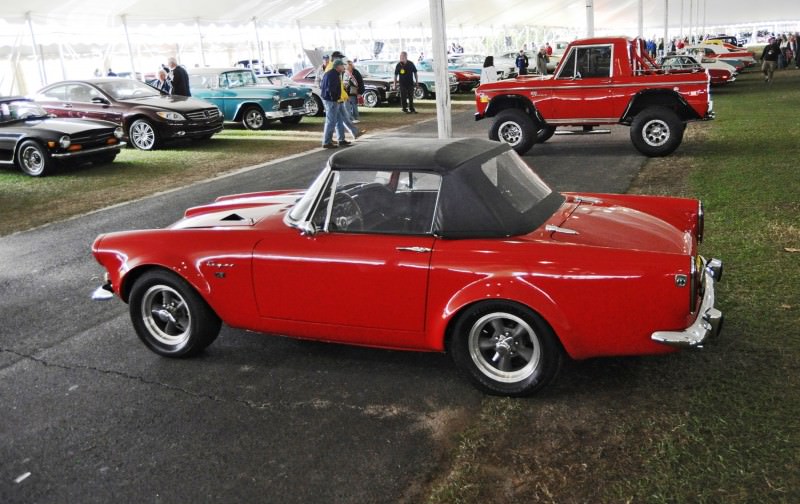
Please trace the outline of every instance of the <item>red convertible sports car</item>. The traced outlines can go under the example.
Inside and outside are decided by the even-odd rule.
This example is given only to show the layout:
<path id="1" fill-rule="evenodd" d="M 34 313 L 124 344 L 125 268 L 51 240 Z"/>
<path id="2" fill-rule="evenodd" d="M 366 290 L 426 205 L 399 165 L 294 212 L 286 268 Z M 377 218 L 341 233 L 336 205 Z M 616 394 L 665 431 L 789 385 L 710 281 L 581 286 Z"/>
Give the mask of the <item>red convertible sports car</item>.
<path id="1" fill-rule="evenodd" d="M 165 229 L 118 232 L 100 235 L 93 244 L 93 255 L 107 271 L 107 282 L 94 292 L 95 300 L 117 296 L 129 304 L 133 325 L 142 342 L 159 355 L 174 357 L 196 354 L 215 341 L 221 325 L 295 337 L 385 348 L 449 352 L 464 375 L 485 392 L 513 396 L 529 395 L 547 385 L 556 375 L 565 355 L 574 358 L 668 353 L 680 347 L 697 347 L 719 332 L 723 316 L 715 307 L 715 284 L 722 275 L 722 262 L 697 255 L 703 232 L 703 206 L 694 199 L 606 194 L 557 193 L 549 188 L 508 145 L 479 139 L 448 140 L 403 138 L 367 143 L 337 152 L 307 191 L 274 191 L 221 197 L 211 204 L 188 209 L 184 217 Z"/>

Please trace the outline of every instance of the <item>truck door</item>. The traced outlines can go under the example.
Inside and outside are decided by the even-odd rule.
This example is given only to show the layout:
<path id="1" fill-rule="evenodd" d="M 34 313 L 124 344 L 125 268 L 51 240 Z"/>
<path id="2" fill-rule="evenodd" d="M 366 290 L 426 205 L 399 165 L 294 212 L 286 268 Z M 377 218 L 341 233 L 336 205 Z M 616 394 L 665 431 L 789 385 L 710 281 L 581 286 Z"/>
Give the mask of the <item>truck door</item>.
<path id="1" fill-rule="evenodd" d="M 599 122 L 617 122 L 618 117 L 613 117 L 611 99 L 613 93 L 612 82 L 612 63 L 613 53 L 611 45 L 593 45 L 589 46 L 574 46 L 566 56 L 555 78 L 558 87 L 552 96 L 555 113 L 553 117 L 558 119 L 553 123 L 588 122 L 595 120 Z"/>

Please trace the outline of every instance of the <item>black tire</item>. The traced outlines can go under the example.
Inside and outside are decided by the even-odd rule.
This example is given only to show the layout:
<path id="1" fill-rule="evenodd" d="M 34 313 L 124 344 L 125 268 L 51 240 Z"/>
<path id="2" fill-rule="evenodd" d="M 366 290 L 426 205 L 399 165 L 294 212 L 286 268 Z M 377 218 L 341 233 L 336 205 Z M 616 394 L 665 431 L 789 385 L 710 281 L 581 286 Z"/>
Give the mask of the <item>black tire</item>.
<path id="1" fill-rule="evenodd" d="M 377 92 L 373 90 L 366 90 L 362 96 L 363 100 L 364 106 L 369 108 L 373 108 L 377 107 L 380 103 L 380 98 Z"/>
<path id="2" fill-rule="evenodd" d="M 632 143 L 637 150 L 648 157 L 656 157 L 665 156 L 675 151 L 682 141 L 685 124 L 674 111 L 664 107 L 654 106 L 645 109 L 634 117 L 630 129 L 630 135 Z"/>
<path id="3" fill-rule="evenodd" d="M 35 177 L 40 177 L 45 176 L 51 173 L 55 163 L 46 150 L 37 142 L 33 140 L 25 140 L 20 146 L 17 151 L 17 164 L 21 171 L 27 175 Z"/>
<path id="4" fill-rule="evenodd" d="M 429 98 L 430 94 L 428 90 L 425 85 L 421 84 L 417 84 L 414 89 L 413 94 L 413 98 L 416 100 L 420 100 Z"/>
<path id="5" fill-rule="evenodd" d="M 266 118 L 261 108 L 254 105 L 249 105 L 242 112 L 241 119 L 244 127 L 250 130 L 259 130 L 264 128 L 266 124 Z"/>
<path id="6" fill-rule="evenodd" d="M 513 302 L 505 301 L 486 301 L 468 307 L 459 317 L 455 324 L 449 349 L 452 357 L 462 373 L 479 389 L 490 394 L 519 397 L 531 395 L 551 383 L 560 370 L 563 360 L 563 352 L 551 328 L 540 316 L 528 308 Z"/>
<path id="7" fill-rule="evenodd" d="M 137 334 L 147 347 L 159 355 L 170 357 L 184 357 L 197 354 L 202 351 L 216 339 L 221 327 L 221 320 L 195 290 L 184 280 L 171 272 L 160 270 L 155 270 L 146 273 L 136 281 L 132 288 L 129 303 L 130 316 Z"/>
<path id="8" fill-rule="evenodd" d="M 308 111 L 309 115 L 319 117 L 324 116 L 324 106 L 322 102 L 321 98 L 316 95 L 312 95 L 313 101 L 309 103 Z"/>
<path id="9" fill-rule="evenodd" d="M 280 118 L 280 122 L 284 124 L 299 124 L 303 118 L 302 114 L 299 116 L 293 116 Z"/>
<path id="10" fill-rule="evenodd" d="M 159 145 L 160 140 L 156 131 L 152 124 L 147 119 L 135 119 L 130 125 L 128 129 L 128 137 L 131 145 L 140 150 L 147 151 L 156 149 Z"/>
<path id="11" fill-rule="evenodd" d="M 543 143 L 550 139 L 554 134 L 556 130 L 556 126 L 544 126 L 538 130 L 536 143 Z"/>
<path id="12" fill-rule="evenodd" d="M 489 132 L 489 139 L 510 144 L 518 154 L 522 155 L 528 152 L 536 142 L 538 128 L 536 126 L 535 121 L 522 110 L 518 109 L 506 109 L 497 114 Z"/>

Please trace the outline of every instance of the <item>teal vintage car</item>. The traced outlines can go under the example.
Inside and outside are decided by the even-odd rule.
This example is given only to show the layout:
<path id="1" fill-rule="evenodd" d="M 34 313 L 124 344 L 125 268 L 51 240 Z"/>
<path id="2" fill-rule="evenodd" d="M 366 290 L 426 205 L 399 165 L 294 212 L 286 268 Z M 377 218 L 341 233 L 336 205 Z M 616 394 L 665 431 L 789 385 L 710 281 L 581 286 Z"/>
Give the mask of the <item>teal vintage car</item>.
<path id="1" fill-rule="evenodd" d="M 284 123 L 293 124 L 299 123 L 305 115 L 310 115 L 313 100 L 311 89 L 299 86 L 279 86 L 261 83 L 251 69 L 232 68 L 193 68 L 188 70 L 192 95 L 214 104 L 221 110 L 226 121 L 240 122 L 247 128 L 253 130 L 262 129 L 270 120 L 279 120 Z"/>
<path id="2" fill-rule="evenodd" d="M 359 60 L 358 67 L 365 77 L 374 77 L 394 79 L 394 70 L 398 61 L 378 60 Z M 418 85 L 415 89 L 414 94 L 414 99 L 426 99 L 432 97 L 436 92 L 435 76 L 433 72 L 429 71 L 424 71 L 418 67 L 417 78 L 418 76 Z M 453 74 L 448 74 L 449 87 L 451 93 L 455 93 L 458 89 L 458 82 L 456 78 Z"/>

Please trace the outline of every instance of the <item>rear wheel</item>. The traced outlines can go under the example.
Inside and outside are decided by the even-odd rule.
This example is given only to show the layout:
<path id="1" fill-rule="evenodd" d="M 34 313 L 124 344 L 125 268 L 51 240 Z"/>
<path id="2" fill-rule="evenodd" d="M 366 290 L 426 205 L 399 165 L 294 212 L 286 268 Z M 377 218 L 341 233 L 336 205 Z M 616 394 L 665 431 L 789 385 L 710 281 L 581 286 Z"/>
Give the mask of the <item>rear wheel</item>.
<path id="1" fill-rule="evenodd" d="M 322 102 L 320 97 L 313 95 L 312 99 L 308 105 L 308 109 L 309 115 L 314 116 L 324 116 L 324 106 Z"/>
<path id="2" fill-rule="evenodd" d="M 17 163 L 20 169 L 27 175 L 36 177 L 49 175 L 55 163 L 52 159 L 47 151 L 37 142 L 33 140 L 26 140 L 20 145 L 17 156 Z"/>
<path id="3" fill-rule="evenodd" d="M 529 151 L 536 142 L 538 129 L 535 124 L 534 120 L 523 111 L 519 109 L 506 109 L 497 114 L 495 120 L 490 129 L 489 136 L 491 140 L 499 141 L 510 144 L 518 154 L 522 155 Z"/>
<path id="4" fill-rule="evenodd" d="M 419 84 L 414 87 L 413 96 L 415 100 L 427 99 L 431 95 L 424 84 Z"/>
<path id="5" fill-rule="evenodd" d="M 254 130 L 259 130 L 263 128 L 266 122 L 264 114 L 261 108 L 257 106 L 248 106 L 242 113 L 242 123 L 247 129 Z"/>
<path id="6" fill-rule="evenodd" d="M 653 157 L 665 156 L 675 151 L 682 141 L 685 125 L 674 111 L 664 107 L 653 106 L 645 109 L 634 117 L 630 129 L 631 140 L 636 149 L 646 156 Z"/>
<path id="7" fill-rule="evenodd" d="M 170 272 L 157 270 L 146 273 L 136 281 L 132 288 L 129 303 L 131 319 L 138 336 L 151 350 L 160 355 L 170 357 L 183 357 L 199 353 L 215 340 L 221 328 L 221 321 L 199 294 L 185 280 Z"/>
<path id="8" fill-rule="evenodd" d="M 540 316 L 528 308 L 510 301 L 491 301 L 476 304 L 466 309 L 456 322 L 450 346 L 451 355 L 460 369 L 479 389 L 492 394 L 512 396 L 524 396 L 532 394 L 544 387 L 552 381 L 560 369 L 563 359 L 562 351 L 551 328 Z"/>

